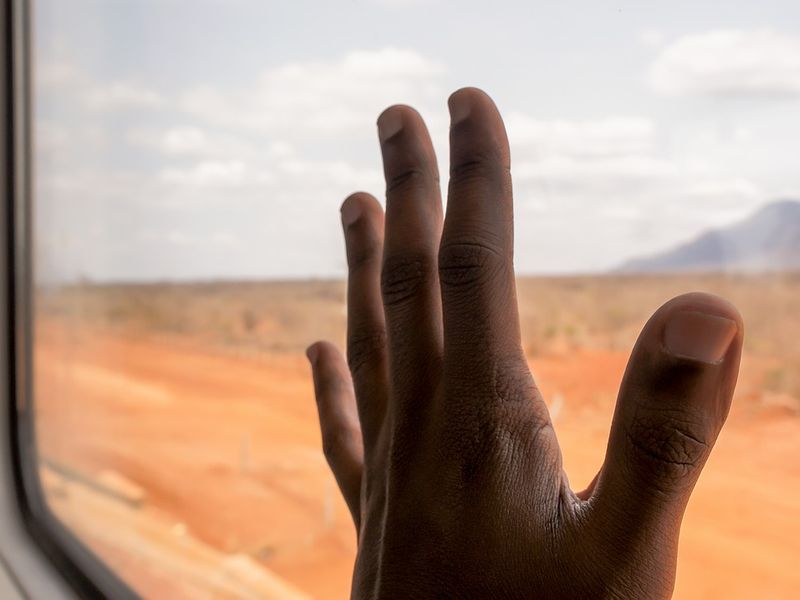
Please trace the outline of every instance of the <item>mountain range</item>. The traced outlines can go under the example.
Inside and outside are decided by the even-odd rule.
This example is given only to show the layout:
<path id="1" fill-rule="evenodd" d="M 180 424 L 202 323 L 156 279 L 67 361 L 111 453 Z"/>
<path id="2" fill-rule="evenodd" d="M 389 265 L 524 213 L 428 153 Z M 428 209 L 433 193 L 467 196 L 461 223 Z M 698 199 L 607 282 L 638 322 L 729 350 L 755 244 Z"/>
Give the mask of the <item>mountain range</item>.
<path id="1" fill-rule="evenodd" d="M 614 271 L 624 273 L 711 272 L 751 272 L 800 270 L 800 202 L 792 200 L 782 200 L 765 206 L 746 219 L 728 227 L 708 231 L 691 240 L 664 252 L 627 261 Z"/>

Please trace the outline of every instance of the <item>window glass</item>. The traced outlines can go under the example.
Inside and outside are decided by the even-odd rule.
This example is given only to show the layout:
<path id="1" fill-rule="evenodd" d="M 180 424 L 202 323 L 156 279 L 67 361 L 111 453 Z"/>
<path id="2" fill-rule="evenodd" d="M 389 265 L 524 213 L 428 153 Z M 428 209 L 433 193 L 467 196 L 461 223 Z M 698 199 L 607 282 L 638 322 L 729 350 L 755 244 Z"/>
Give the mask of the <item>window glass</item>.
<path id="1" fill-rule="evenodd" d="M 553 414 L 570 479 L 578 489 L 589 483 L 602 462 L 615 395 L 631 347 L 645 319 L 668 297 L 697 288 L 720 293 L 739 305 L 748 328 L 744 366 L 731 417 L 689 507 L 684 526 L 677 586 L 681 598 L 789 596 L 797 588 L 798 508 L 800 433 L 800 169 L 800 5 L 794 2 L 549 3 L 428 0 L 365 0 L 337 2 L 39 0 L 35 5 L 35 401 L 41 477 L 49 507 L 100 557 L 146 598 L 346 598 L 355 550 L 353 524 L 322 456 L 305 346 L 320 338 L 343 342 L 345 261 L 337 208 L 347 193 L 361 189 L 383 196 L 375 120 L 383 107 L 400 102 L 416 106 L 429 123 L 443 173 L 447 173 L 447 94 L 466 84 L 490 91 L 504 114 L 512 146 L 516 210 L 516 262 L 525 349 Z"/>

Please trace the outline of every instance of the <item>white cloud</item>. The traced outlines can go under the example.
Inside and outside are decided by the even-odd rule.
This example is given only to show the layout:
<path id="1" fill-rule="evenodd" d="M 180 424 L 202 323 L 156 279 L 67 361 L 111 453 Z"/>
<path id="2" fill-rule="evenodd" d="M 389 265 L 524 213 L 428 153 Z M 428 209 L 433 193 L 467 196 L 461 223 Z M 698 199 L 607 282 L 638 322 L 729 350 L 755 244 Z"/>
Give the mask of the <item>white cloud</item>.
<path id="1" fill-rule="evenodd" d="M 240 242 L 238 238 L 228 232 L 220 231 L 215 231 L 207 235 L 200 235 L 181 230 L 174 229 L 162 233 L 158 233 L 150 231 L 141 232 L 140 237 L 149 243 L 156 242 L 163 242 L 175 246 L 197 246 L 201 247 L 210 244 L 220 246 L 228 246 L 232 247 L 239 246 Z"/>
<path id="2" fill-rule="evenodd" d="M 36 63 L 34 74 L 34 83 L 37 88 L 41 90 L 48 90 L 71 85 L 82 79 L 82 75 L 76 67 L 72 64 L 64 61 L 54 62 L 41 62 Z"/>
<path id="3" fill-rule="evenodd" d="M 168 183 L 189 186 L 241 186 L 246 182 L 248 173 L 245 164 L 237 160 L 225 161 L 216 161 L 211 160 L 201 162 L 187 168 L 168 167 L 161 171 L 161 179 Z"/>
<path id="4" fill-rule="evenodd" d="M 270 157 L 280 157 L 284 158 L 295 154 L 295 148 L 289 143 L 285 141 L 275 141 L 270 143 L 267 150 Z"/>
<path id="5" fill-rule="evenodd" d="M 87 109 L 104 111 L 138 109 L 157 109 L 166 107 L 167 101 L 163 94 L 140 83 L 124 79 L 100 81 L 91 76 L 77 65 L 63 61 L 38 61 L 35 66 L 34 77 L 35 93 L 42 94 L 43 104 L 54 103 L 64 105 L 68 101 L 75 102 Z"/>
<path id="6" fill-rule="evenodd" d="M 198 242 L 197 237 L 179 230 L 167 232 L 167 233 L 164 237 L 165 241 L 173 245 L 180 246 L 194 245 Z"/>
<path id="7" fill-rule="evenodd" d="M 793 95 L 800 94 L 800 38 L 765 29 L 748 31 L 742 30 L 721 30 L 685 36 L 666 46 L 652 65 L 648 77 L 650 85 L 657 92 L 672 95 L 762 96 Z"/>
<path id="8" fill-rule="evenodd" d="M 604 158 L 593 160 L 584 160 L 561 156 L 548 158 L 541 161 L 531 162 L 524 162 L 514 169 L 515 178 L 521 181 L 536 180 L 565 183 L 590 189 L 597 185 L 600 179 L 617 188 L 627 182 L 643 181 L 653 182 L 676 174 L 676 166 L 669 161 L 661 158 L 649 156 L 628 156 Z"/>
<path id="9" fill-rule="evenodd" d="M 213 243 L 224 246 L 239 246 L 241 245 L 240 241 L 238 237 L 228 232 L 217 231 L 211 234 L 210 239 Z"/>
<path id="10" fill-rule="evenodd" d="M 35 145 L 38 152 L 52 153 L 67 148 L 71 141 L 70 130 L 61 123 L 50 120 L 39 119 L 34 122 L 34 133 Z"/>
<path id="11" fill-rule="evenodd" d="M 380 186 L 383 180 L 381 172 L 376 169 L 362 168 L 355 167 L 352 163 L 343 160 L 333 161 L 312 161 L 297 159 L 283 160 L 278 165 L 278 169 L 284 174 L 307 183 L 317 181 L 321 183 L 326 182 L 358 188 L 373 186 Z"/>
<path id="12" fill-rule="evenodd" d="M 167 130 L 163 136 L 163 148 L 167 153 L 176 154 L 207 154 L 212 153 L 215 147 L 206 132 L 201 129 L 194 127 L 185 127 L 183 128 L 175 128 Z"/>
<path id="13" fill-rule="evenodd" d="M 42 94 L 42 104 L 56 103 L 63 105 L 69 101 L 77 103 L 85 108 L 103 111 L 137 109 L 159 109 L 166 105 L 166 98 L 159 92 L 137 82 L 121 80 L 98 81 L 76 65 L 65 61 L 40 61 L 35 65 L 34 78 L 35 93 Z"/>
<path id="14" fill-rule="evenodd" d="M 444 72 L 443 66 L 411 50 L 386 48 L 376 51 L 351 51 L 338 60 L 292 63 L 264 71 L 253 85 L 246 89 L 232 90 L 209 86 L 193 89 L 181 97 L 181 106 L 191 114 L 208 122 L 264 132 L 312 132 L 316 134 L 337 133 L 353 128 L 363 128 L 365 117 L 374 120 L 383 108 L 395 102 L 423 104 L 442 100 L 441 77 Z"/>
<path id="15" fill-rule="evenodd" d="M 650 47 L 658 47 L 664 42 L 665 38 L 664 34 L 662 32 L 655 29 L 646 29 L 638 33 L 638 40 L 644 45 Z"/>
<path id="16" fill-rule="evenodd" d="M 90 109 L 101 110 L 134 109 L 152 109 L 164 106 L 165 100 L 159 93 L 140 85 L 124 81 L 118 81 L 98 85 L 88 91 L 85 95 L 85 103 Z"/>
<path id="17" fill-rule="evenodd" d="M 367 0 L 371 4 L 393 8 L 402 8 L 415 6 L 419 6 L 436 2 L 436 0 Z"/>
<path id="18" fill-rule="evenodd" d="M 687 195 L 699 199 L 714 199 L 718 198 L 754 200 L 753 199 L 761 199 L 764 195 L 760 188 L 750 181 L 740 177 L 735 177 L 730 179 L 725 179 L 703 180 L 691 185 L 687 191 Z"/>
<path id="19" fill-rule="evenodd" d="M 222 159 L 251 160 L 265 157 L 281 157 L 292 153 L 292 146 L 280 140 L 265 145 L 262 139 L 256 144 L 241 136 L 210 130 L 197 125 L 169 127 L 163 130 L 148 128 L 131 128 L 125 136 L 128 143 L 173 157 L 178 156 L 214 158 Z"/>
<path id="20" fill-rule="evenodd" d="M 347 160 L 308 160 L 288 156 L 260 163 L 250 163 L 239 160 L 203 160 L 189 166 L 169 166 L 160 170 L 159 179 L 163 182 L 181 188 L 191 188 L 194 197 L 205 187 L 220 187 L 269 186 L 274 190 L 278 189 L 292 192 L 300 197 L 312 192 L 318 194 L 320 189 L 350 189 L 376 188 L 382 185 L 382 174 L 378 169 L 359 167 Z M 254 188 L 250 193 L 259 194 Z M 210 192 L 214 197 L 217 192 Z"/>
<path id="21" fill-rule="evenodd" d="M 638 182 L 659 181 L 676 173 L 676 166 L 656 153 L 656 126 L 650 119 L 636 116 L 616 116 L 587 120 L 540 120 L 521 113 L 511 113 L 506 120 L 514 157 L 513 166 L 515 180 L 521 183 L 529 182 L 557 186 L 562 192 L 565 187 L 574 190 L 582 189 L 589 195 L 597 192 L 598 188 L 622 190 Z"/>
<path id="22" fill-rule="evenodd" d="M 553 120 L 539 120 L 521 113 L 511 113 L 505 119 L 511 142 L 515 149 L 535 154 L 539 156 L 558 155 L 600 157 L 636 154 L 651 151 L 654 142 L 655 126 L 649 119 L 639 117 L 610 117 L 593 120 L 574 121 L 561 119 Z"/>

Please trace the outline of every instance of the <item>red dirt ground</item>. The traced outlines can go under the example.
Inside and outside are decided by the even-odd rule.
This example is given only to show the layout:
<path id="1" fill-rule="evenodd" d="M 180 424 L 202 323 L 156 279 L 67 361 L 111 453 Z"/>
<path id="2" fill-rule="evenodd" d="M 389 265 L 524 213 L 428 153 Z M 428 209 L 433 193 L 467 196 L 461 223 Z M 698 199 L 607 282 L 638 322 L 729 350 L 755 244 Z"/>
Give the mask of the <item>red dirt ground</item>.
<path id="1" fill-rule="evenodd" d="M 346 598 L 355 546 L 352 525 L 322 457 L 308 369 L 303 356 L 285 354 L 253 358 L 147 337 L 69 330 L 52 325 L 40 328 L 37 356 L 36 392 L 43 479 L 54 510 L 147 598 Z M 770 410 L 753 401 L 766 365 L 748 361 L 733 412 L 692 498 L 683 527 L 676 598 L 796 598 L 800 590 L 800 418 L 783 409 L 778 397 Z M 590 482 L 602 460 L 616 391 L 627 358 L 623 352 L 587 351 L 533 359 L 531 368 L 553 409 L 567 471 L 576 489 Z"/>

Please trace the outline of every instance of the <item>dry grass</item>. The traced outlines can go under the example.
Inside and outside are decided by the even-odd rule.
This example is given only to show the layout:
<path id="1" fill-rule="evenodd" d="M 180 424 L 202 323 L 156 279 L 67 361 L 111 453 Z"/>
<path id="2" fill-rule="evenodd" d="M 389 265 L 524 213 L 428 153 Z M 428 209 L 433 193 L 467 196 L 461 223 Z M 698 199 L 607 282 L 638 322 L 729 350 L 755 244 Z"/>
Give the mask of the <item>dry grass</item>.
<path id="1" fill-rule="evenodd" d="M 712 275 L 519 278 L 518 287 L 521 320 L 526 350 L 530 356 L 568 352 L 577 348 L 627 350 L 632 346 L 644 322 L 663 302 L 680 293 L 698 290 L 720 294 L 735 303 L 743 314 L 747 329 L 745 354 L 776 360 L 765 382 L 771 392 L 800 396 L 800 273 L 777 275 Z M 205 344 L 244 352 L 293 353 L 302 351 L 312 341 L 322 338 L 343 342 L 345 325 L 345 284 L 339 281 L 107 285 L 86 284 L 41 290 L 38 296 L 40 315 L 66 317 L 76 325 L 194 339 Z"/>

